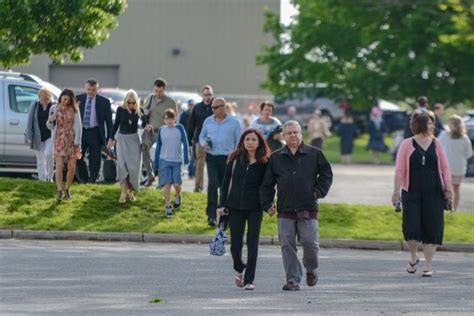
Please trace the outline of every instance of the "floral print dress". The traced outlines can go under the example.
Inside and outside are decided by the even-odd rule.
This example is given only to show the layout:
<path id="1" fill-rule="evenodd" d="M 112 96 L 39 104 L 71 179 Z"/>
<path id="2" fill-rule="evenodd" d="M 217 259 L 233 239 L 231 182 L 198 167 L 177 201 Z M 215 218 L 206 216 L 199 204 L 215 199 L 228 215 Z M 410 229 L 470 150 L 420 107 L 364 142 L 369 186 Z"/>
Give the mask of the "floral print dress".
<path id="1" fill-rule="evenodd" d="M 71 107 L 66 107 L 58 106 L 56 123 L 57 125 L 56 129 L 55 144 L 55 156 L 60 156 L 64 157 L 68 160 L 74 158 L 75 158 L 75 150 L 74 139 L 75 137 L 74 128 L 75 110 Z"/>

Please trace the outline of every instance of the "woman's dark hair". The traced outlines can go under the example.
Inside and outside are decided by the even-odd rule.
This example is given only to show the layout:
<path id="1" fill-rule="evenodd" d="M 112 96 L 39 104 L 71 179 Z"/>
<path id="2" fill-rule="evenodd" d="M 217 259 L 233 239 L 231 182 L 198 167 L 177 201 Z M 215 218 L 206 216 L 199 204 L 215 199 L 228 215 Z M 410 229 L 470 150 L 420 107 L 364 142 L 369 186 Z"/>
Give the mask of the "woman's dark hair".
<path id="1" fill-rule="evenodd" d="M 268 106 L 272 108 L 272 112 L 274 111 L 275 107 L 273 102 L 268 100 L 263 102 L 260 105 L 260 111 L 264 111 L 262 110 L 266 107 L 264 106 Z"/>
<path id="2" fill-rule="evenodd" d="M 78 110 L 78 107 L 76 102 L 76 98 L 74 92 L 70 89 L 64 89 L 60 94 L 59 98 L 58 99 L 58 104 L 60 104 L 63 96 L 67 96 L 70 98 L 70 102 L 68 105 L 69 107 L 73 107 L 75 114 Z"/>
<path id="3" fill-rule="evenodd" d="M 262 134 L 259 130 L 251 128 L 244 131 L 241 136 L 238 144 L 236 150 L 229 155 L 228 161 L 230 162 L 236 159 L 240 159 L 240 162 L 245 165 L 249 162 L 249 156 L 247 151 L 245 148 L 244 143 L 245 137 L 249 134 L 253 133 L 257 136 L 259 143 L 256 151 L 255 156 L 257 163 L 267 163 L 270 156 L 271 151 Z"/>
<path id="4" fill-rule="evenodd" d="M 412 132 L 414 135 L 419 134 L 429 134 L 433 132 L 428 129 L 428 123 L 430 119 L 434 124 L 436 121 L 434 113 L 430 111 L 418 112 L 415 111 L 412 115 L 410 121 L 410 128 Z"/>

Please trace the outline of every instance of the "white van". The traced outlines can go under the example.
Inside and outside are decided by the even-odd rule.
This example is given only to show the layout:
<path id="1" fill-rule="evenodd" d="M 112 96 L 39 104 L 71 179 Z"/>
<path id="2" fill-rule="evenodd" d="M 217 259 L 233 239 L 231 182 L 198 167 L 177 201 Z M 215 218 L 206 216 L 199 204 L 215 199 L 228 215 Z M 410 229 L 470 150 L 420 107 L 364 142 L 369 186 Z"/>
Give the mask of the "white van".
<path id="1" fill-rule="evenodd" d="M 59 96 L 60 89 L 49 83 L 33 75 L 13 72 L 0 72 L 0 171 L 15 172 L 36 172 L 36 159 L 34 151 L 29 148 L 25 143 L 25 133 L 29 109 L 31 104 L 38 99 L 38 92 L 41 87 L 46 87 L 52 92 L 56 101 Z"/>

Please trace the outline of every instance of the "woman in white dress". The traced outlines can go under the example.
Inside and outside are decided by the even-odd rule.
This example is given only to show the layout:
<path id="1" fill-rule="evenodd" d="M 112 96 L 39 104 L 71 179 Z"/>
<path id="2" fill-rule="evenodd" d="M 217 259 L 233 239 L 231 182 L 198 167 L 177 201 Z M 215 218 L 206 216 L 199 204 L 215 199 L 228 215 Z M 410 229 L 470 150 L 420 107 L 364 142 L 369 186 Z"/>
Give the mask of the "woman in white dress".
<path id="1" fill-rule="evenodd" d="M 458 208 L 460 200 L 460 186 L 467 169 L 467 161 L 473 154 L 471 142 L 466 134 L 466 129 L 463 121 L 461 117 L 457 115 L 453 115 L 448 119 L 449 132 L 445 132 L 440 135 L 440 140 L 443 146 L 443 148 L 447 156 L 452 175 L 453 195 L 453 209 L 455 210 Z"/>

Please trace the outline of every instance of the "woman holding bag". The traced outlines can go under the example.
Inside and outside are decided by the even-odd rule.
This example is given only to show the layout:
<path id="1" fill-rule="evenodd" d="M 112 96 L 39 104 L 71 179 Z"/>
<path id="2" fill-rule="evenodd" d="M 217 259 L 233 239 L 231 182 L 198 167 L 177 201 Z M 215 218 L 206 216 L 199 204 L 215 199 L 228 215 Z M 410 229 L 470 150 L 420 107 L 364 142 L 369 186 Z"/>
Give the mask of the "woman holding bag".
<path id="1" fill-rule="evenodd" d="M 67 163 L 67 179 L 65 187 L 65 196 L 67 200 L 72 197 L 70 189 L 75 176 L 76 159 L 81 159 L 81 149 L 82 125 L 78 105 L 73 91 L 69 89 L 65 89 L 60 93 L 58 104 L 51 107 L 49 118 L 46 124 L 48 128 L 52 130 L 52 142 L 54 145 L 54 154 L 56 165 L 55 177 L 57 189 L 57 201 L 61 203 L 63 196 L 63 190 L 62 186 L 63 174 L 63 164 L 66 159 Z"/>
<path id="2" fill-rule="evenodd" d="M 49 117 L 50 110 L 53 105 L 53 94 L 47 89 L 43 87 L 38 91 L 38 101 L 33 102 L 29 110 L 26 132 L 26 141 L 35 152 L 36 156 L 38 177 L 40 181 L 52 181 L 54 170 L 54 159 L 52 151 L 52 143 L 51 132 L 46 123 Z"/>
<path id="3" fill-rule="evenodd" d="M 270 150 L 262 134 L 259 130 L 251 128 L 245 131 L 241 136 L 236 149 L 229 157 L 223 181 L 219 207 L 217 211 L 220 216 L 228 214 L 231 238 L 231 251 L 234 269 L 236 270 L 235 282 L 238 287 L 243 287 L 247 290 L 254 290 L 254 281 L 258 250 L 259 238 L 263 212 L 259 200 L 259 187 L 262 181 L 270 154 Z M 242 263 L 243 236 L 246 223 L 247 225 L 247 243 L 248 257 L 247 264 Z"/>

